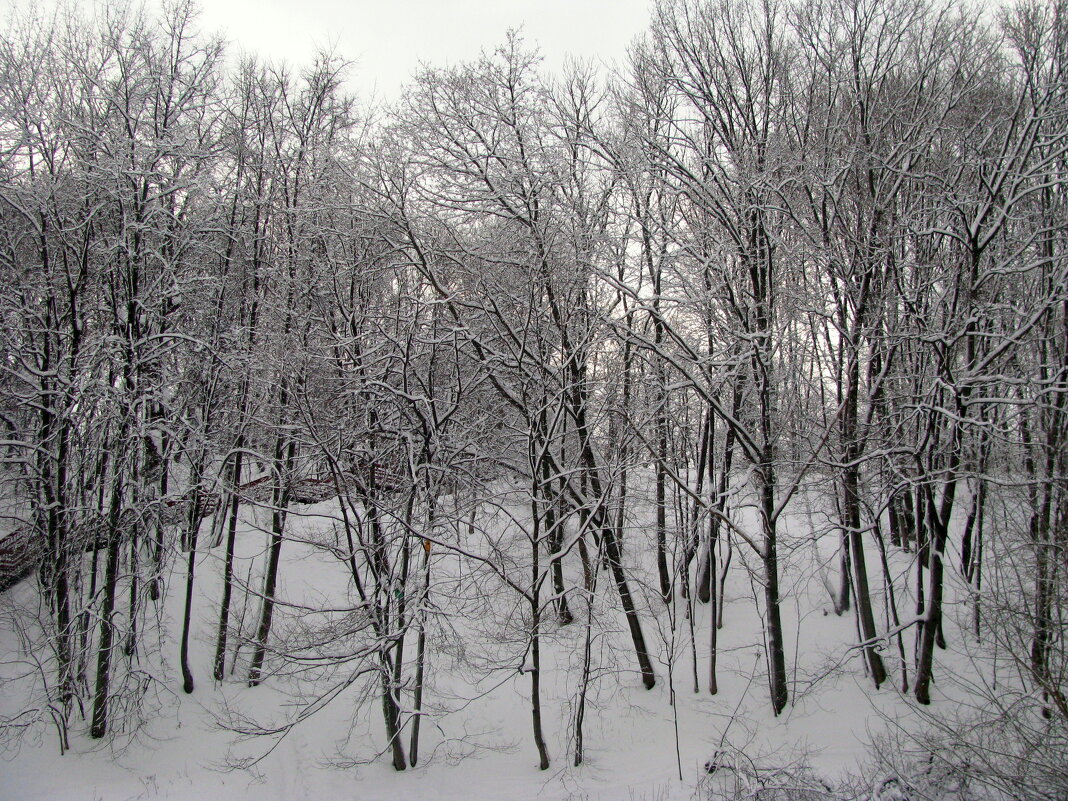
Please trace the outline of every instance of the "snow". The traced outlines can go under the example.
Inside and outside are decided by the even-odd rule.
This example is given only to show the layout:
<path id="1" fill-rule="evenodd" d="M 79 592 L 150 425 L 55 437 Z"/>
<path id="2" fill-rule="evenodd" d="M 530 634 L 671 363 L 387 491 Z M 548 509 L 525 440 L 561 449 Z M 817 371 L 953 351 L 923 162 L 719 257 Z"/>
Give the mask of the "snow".
<path id="1" fill-rule="evenodd" d="M 656 590 L 651 532 L 639 520 L 627 536 L 626 560 L 642 608 L 646 639 L 656 655 L 657 685 L 651 692 L 642 689 L 613 586 L 602 574 L 594 613 L 608 624 L 594 630 L 595 679 L 587 706 L 584 765 L 572 768 L 571 721 L 583 650 L 585 602 L 580 594 L 570 596 L 575 623 L 560 628 L 548 610 L 544 628 L 542 694 L 552 768 L 540 772 L 530 732 L 529 675 L 519 671 L 525 657 L 521 633 L 508 623 L 522 607 L 513 591 L 493 589 L 491 605 L 477 609 L 478 596 L 492 580 L 437 546 L 432 553 L 436 599 L 452 627 L 432 626 L 428 642 L 430 665 L 419 765 L 397 774 L 380 751 L 386 746 L 375 685 L 357 680 L 314 715 L 279 738 L 241 737 L 229 728 L 246 718 L 260 725 L 292 715 L 295 695 L 345 677 L 345 667 L 325 672 L 314 687 L 298 677 L 278 675 L 251 690 L 240 680 L 247 649 L 230 679 L 215 687 L 210 680 L 221 571 L 221 548 L 200 555 L 194 613 L 197 625 L 191 665 L 198 684 L 193 695 L 182 694 L 176 635 L 185 591 L 181 560 L 175 560 L 161 623 L 171 631 L 160 654 L 147 642 L 140 660 L 165 680 L 146 694 L 143 728 L 102 745 L 80 733 L 72 737 L 71 751 L 60 757 L 54 732 L 44 723 L 10 746 L 0 765 L 0 797 L 11 801 L 133 799 L 288 801 L 303 798 L 551 801 L 557 799 L 672 801 L 704 796 L 742 775 L 726 768 L 708 775 L 706 761 L 727 765 L 748 761 L 764 770 L 804 765 L 832 781 L 867 770 L 877 737 L 923 724 L 910 697 L 901 694 L 896 646 L 883 650 L 891 676 L 878 692 L 865 677 L 853 615 L 835 616 L 820 573 L 834 565 L 835 534 L 812 537 L 821 526 L 810 512 L 820 498 L 814 491 L 799 494 L 781 524 L 783 614 L 792 701 L 781 717 L 773 716 L 768 696 L 759 610 L 747 567 L 757 570 L 756 557 L 737 543 L 726 589 L 725 626 L 719 633 L 719 694 L 707 694 L 709 607 L 695 603 L 694 624 L 700 692 L 695 693 L 685 600 L 679 600 L 676 632 Z M 328 500 L 293 516 L 282 555 L 281 596 L 291 607 L 281 607 L 272 638 L 296 635 L 300 606 L 337 609 L 348 603 L 345 564 L 315 544 L 329 536 L 336 503 Z M 39 602 L 33 579 L 0 596 L 5 624 L 0 631 L 4 715 L 26 704 L 30 680 L 11 680 L 19 672 L 21 647 L 9 622 L 16 607 L 31 609 Z M 243 507 L 236 575 L 256 577 L 266 546 L 267 510 Z M 962 653 L 938 653 L 938 675 L 967 671 L 966 637 L 947 620 L 947 637 Z M 231 614 L 250 627 L 256 604 L 243 610 L 239 592 Z M 881 595 L 877 552 L 868 554 L 874 594 Z M 894 552 L 891 568 L 905 575 L 912 555 Z M 499 523 L 494 538 L 510 537 L 507 523 Z M 670 705 L 669 661 L 676 705 Z M 520 520 L 522 504 L 510 510 Z"/>

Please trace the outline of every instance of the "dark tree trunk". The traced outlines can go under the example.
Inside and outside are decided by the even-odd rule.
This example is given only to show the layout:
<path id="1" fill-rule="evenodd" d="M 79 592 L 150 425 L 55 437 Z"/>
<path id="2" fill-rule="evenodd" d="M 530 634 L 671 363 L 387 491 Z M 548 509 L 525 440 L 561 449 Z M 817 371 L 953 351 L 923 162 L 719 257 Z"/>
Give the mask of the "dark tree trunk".
<path id="1" fill-rule="evenodd" d="M 100 618 L 97 667 L 92 720 L 89 734 L 95 739 L 102 738 L 107 732 L 108 722 L 111 659 L 114 635 L 113 617 L 115 606 L 120 550 L 120 528 L 119 524 L 122 493 L 120 476 L 116 474 L 113 479 L 114 483 L 110 500 L 107 536 L 107 552 L 103 590 L 104 595 Z"/>
<path id="2" fill-rule="evenodd" d="M 548 769 L 550 763 L 543 734 L 540 689 L 540 589 L 542 581 L 539 556 L 541 544 L 540 539 L 542 518 L 538 496 L 538 487 L 541 483 L 541 478 L 535 478 L 535 494 L 531 504 L 532 516 L 531 551 L 532 555 L 530 601 L 531 612 L 530 649 L 531 707 L 533 736 L 539 755 L 539 766 L 542 771 Z"/>
<path id="3" fill-rule="evenodd" d="M 422 712 L 422 704 L 424 687 L 426 628 L 427 606 L 429 602 L 430 579 L 431 573 L 430 561 L 431 545 L 430 540 L 424 540 L 424 556 L 423 561 L 424 583 L 419 612 L 415 683 L 413 705 L 413 714 L 409 753 L 409 761 L 413 768 L 417 766 L 419 753 L 419 737 Z"/>
<path id="4" fill-rule="evenodd" d="M 783 631 L 781 620 L 778 580 L 777 549 L 777 535 L 774 515 L 774 479 L 769 466 L 763 465 L 758 475 L 765 469 L 769 472 L 760 476 L 761 515 L 764 532 L 764 550 L 762 554 L 764 573 L 767 639 L 770 693 L 774 712 L 777 716 L 785 709 L 788 699 L 788 694 Z"/>
<path id="5" fill-rule="evenodd" d="M 296 443 L 292 441 L 284 446 L 280 435 L 275 452 L 275 464 L 277 472 L 272 497 L 272 528 L 267 567 L 265 577 L 260 619 L 255 639 L 253 655 L 250 665 L 248 683 L 250 687 L 258 685 L 261 679 L 261 672 L 272 622 L 281 549 L 283 542 L 290 490 L 288 484 L 295 452 Z M 283 446 L 286 450 L 286 458 L 282 458 Z"/>
<path id="6" fill-rule="evenodd" d="M 666 535 L 667 526 L 666 517 L 666 470 L 667 448 L 667 430 L 666 415 L 662 407 L 666 400 L 662 398 L 656 420 L 657 436 L 657 447 L 655 475 L 656 539 L 659 582 L 661 595 L 665 603 L 670 601 L 672 590 L 670 572 L 668 565 Z M 659 371 L 662 375 L 662 366 Z"/>
<path id="7" fill-rule="evenodd" d="M 598 565 L 601 559 L 598 553 L 591 561 L 584 535 L 578 543 L 584 574 L 584 587 L 587 601 L 583 653 L 583 669 L 579 686 L 574 728 L 574 758 L 573 763 L 576 767 L 582 764 L 584 757 L 584 726 L 586 703 L 592 668 L 592 649 L 593 603 L 595 598 L 598 573 Z"/>
<path id="8" fill-rule="evenodd" d="M 233 585 L 233 570 L 240 500 L 238 488 L 241 478 L 244 436 L 238 438 L 237 450 L 233 459 L 230 475 L 231 489 L 227 504 L 220 507 L 219 514 L 227 514 L 227 533 L 225 546 L 223 584 L 213 669 L 213 677 L 217 682 L 224 679 L 227 648 L 230 609 Z"/>
<path id="9" fill-rule="evenodd" d="M 850 609 L 851 589 L 851 575 L 852 571 L 851 560 L 852 539 L 848 531 L 842 530 L 839 536 L 839 580 L 838 589 L 833 600 L 834 613 L 839 616 Z"/>
<path id="10" fill-rule="evenodd" d="M 191 631 L 191 618 L 198 536 L 201 519 L 201 491 L 198 477 L 193 489 L 188 513 L 186 534 L 183 538 L 188 546 L 187 571 L 180 651 L 180 664 L 183 677 L 183 690 L 187 695 L 193 692 L 195 684 L 189 661 L 189 646 Z"/>
<path id="11" fill-rule="evenodd" d="M 851 550 L 858 620 L 862 640 L 866 643 L 863 649 L 876 689 L 886 680 L 886 671 L 874 641 L 877 635 L 871 601 L 861 530 L 860 464 L 862 454 L 858 437 L 859 363 L 854 353 L 850 360 L 847 371 L 847 389 L 841 427 L 844 444 L 843 460 L 845 465 L 842 475 L 843 568 L 847 569 Z M 848 602 L 848 593 L 844 589 L 841 601 Z M 844 588 L 848 586 L 847 572 L 842 579 Z"/>
<path id="12" fill-rule="evenodd" d="M 622 564 L 620 544 L 616 536 L 616 530 L 608 518 L 603 504 L 598 504 L 594 512 L 594 525 L 601 533 L 606 559 L 612 573 L 626 618 L 645 687 L 651 690 L 656 680 L 640 623 Z M 587 424 L 584 397 L 579 390 L 579 398 L 572 406 L 579 443 L 581 461 L 584 467 L 583 473 L 595 498 L 603 498 L 601 481 L 598 472 L 596 458 L 589 440 L 589 429 Z"/>
<path id="13" fill-rule="evenodd" d="M 558 506 L 555 499 L 551 497 L 553 484 L 549 461 L 544 459 L 541 462 L 541 487 L 545 497 L 545 523 L 547 548 L 549 552 L 554 594 L 554 603 L 557 613 L 557 619 L 560 625 L 569 625 L 573 620 L 573 616 L 568 606 L 563 576 L 562 557 L 560 552 L 563 542 L 563 521 L 558 514 Z M 562 454 L 559 462 L 564 463 L 564 458 Z M 561 485 L 567 479 L 561 478 Z"/>
<path id="14" fill-rule="evenodd" d="M 942 510 L 935 509 L 933 496 L 928 486 L 923 488 L 927 501 L 928 540 L 927 544 L 929 581 L 927 595 L 921 627 L 915 691 L 917 700 L 926 705 L 930 703 L 930 683 L 932 679 L 934 648 L 941 626 L 945 546 L 947 538 L 948 519 L 956 486 L 956 480 L 951 478 L 943 490 Z"/>

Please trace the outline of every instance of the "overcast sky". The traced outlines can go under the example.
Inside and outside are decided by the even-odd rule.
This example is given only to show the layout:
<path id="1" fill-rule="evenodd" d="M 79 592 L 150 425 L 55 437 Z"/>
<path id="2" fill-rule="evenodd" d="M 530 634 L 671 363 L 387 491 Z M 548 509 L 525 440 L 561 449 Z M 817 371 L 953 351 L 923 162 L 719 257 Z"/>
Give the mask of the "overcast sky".
<path id="1" fill-rule="evenodd" d="M 540 47 L 547 69 L 557 70 L 569 55 L 606 63 L 622 59 L 631 40 L 647 26 L 651 0 L 201 0 L 203 31 L 221 31 L 231 43 L 231 49 L 250 51 L 268 57 L 280 57 L 295 64 L 306 64 L 317 48 L 335 46 L 338 53 L 353 62 L 349 85 L 365 99 L 393 100 L 422 61 L 436 66 L 470 60 L 502 43 L 508 28 L 521 28 L 527 41 Z"/>

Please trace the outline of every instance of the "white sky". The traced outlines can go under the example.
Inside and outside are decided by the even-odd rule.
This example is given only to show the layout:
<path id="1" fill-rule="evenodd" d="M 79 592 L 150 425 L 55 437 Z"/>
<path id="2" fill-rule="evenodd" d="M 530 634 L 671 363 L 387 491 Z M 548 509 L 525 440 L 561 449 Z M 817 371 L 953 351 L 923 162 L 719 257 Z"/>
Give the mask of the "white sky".
<path id="1" fill-rule="evenodd" d="M 509 28 L 521 28 L 528 43 L 539 47 L 548 70 L 559 70 L 568 56 L 590 59 L 597 63 L 622 61 L 632 39 L 647 27 L 652 0 L 347 0 L 200 0 L 203 13 L 200 24 L 205 32 L 220 32 L 229 40 L 232 52 L 244 50 L 269 58 L 282 58 L 296 65 L 307 63 L 318 48 L 332 46 L 353 64 L 349 75 L 350 85 L 362 98 L 389 101 L 398 98 L 401 89 L 422 62 L 437 66 L 471 60 L 502 43 Z"/>

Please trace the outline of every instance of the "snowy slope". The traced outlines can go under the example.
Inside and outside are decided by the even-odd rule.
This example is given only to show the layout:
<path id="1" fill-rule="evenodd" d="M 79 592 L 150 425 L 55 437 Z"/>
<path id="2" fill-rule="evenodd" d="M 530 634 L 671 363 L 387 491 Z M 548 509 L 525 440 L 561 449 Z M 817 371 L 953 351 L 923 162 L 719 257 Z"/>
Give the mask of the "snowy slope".
<path id="1" fill-rule="evenodd" d="M 274 678 L 251 690 L 242 681 L 247 648 L 228 682 L 213 687 L 210 677 L 221 570 L 219 553 L 205 550 L 198 564 L 193 670 L 199 684 L 192 696 L 182 694 L 175 642 L 185 583 L 180 566 L 173 568 L 162 623 L 170 633 L 140 655 L 147 671 L 166 678 L 146 694 L 143 728 L 102 746 L 78 732 L 70 753 L 60 756 L 50 727 L 39 724 L 9 745 L 0 769 L 0 799 L 276 799 L 321 798 L 374 799 L 687 799 L 733 786 L 756 770 L 808 767 L 831 781 L 872 770 L 871 744 L 883 733 L 920 726 L 911 698 L 899 693 L 900 673 L 893 649 L 884 650 L 892 677 L 877 693 L 865 677 L 853 615 L 834 616 L 823 579 L 832 580 L 836 539 L 813 513 L 823 501 L 813 492 L 799 495 L 782 527 L 782 591 L 792 698 L 787 711 L 776 720 L 768 699 L 756 581 L 756 558 L 737 543 L 725 591 L 725 625 L 719 634 L 719 694 L 707 694 L 709 608 L 695 603 L 692 647 L 686 601 L 667 609 L 654 589 L 650 534 L 640 519 L 628 535 L 626 557 L 645 616 L 645 635 L 657 656 L 657 687 L 642 689 L 612 585 L 602 576 L 595 602 L 595 679 L 587 712 L 585 765 L 571 767 L 572 725 L 584 634 L 585 600 L 571 595 L 575 623 L 561 628 L 549 614 L 544 626 L 543 696 L 551 769 L 541 773 L 530 734 L 529 677 L 519 671 L 525 654 L 522 639 L 510 625 L 517 600 L 504 588 L 493 588 L 491 605 L 479 608 L 491 580 L 440 547 L 433 552 L 434 602 L 447 623 L 430 627 L 428 709 L 419 766 L 398 775 L 381 752 L 386 743 L 373 681 L 359 680 L 281 738 L 243 737 L 232 729 L 272 725 L 294 714 L 294 699 L 345 678 L 345 668 Z M 327 500 L 291 520 L 290 540 L 283 549 L 282 596 L 291 606 L 280 611 L 272 637 L 299 636 L 303 610 L 338 608 L 350 602 L 343 563 L 315 543 L 329 541 L 336 503 Z M 26 662 L 11 626 L 0 632 L 5 684 L 2 706 L 6 715 L 26 705 L 33 676 L 15 679 Z M 237 575 L 255 577 L 265 551 L 267 510 L 244 509 Z M 3 596 L 5 618 L 38 602 L 32 579 Z M 891 553 L 891 573 L 906 578 L 911 554 Z M 966 654 L 939 654 L 939 664 L 964 672 Z M 967 639 L 947 620 L 947 638 L 954 647 Z M 249 629 L 255 607 L 233 609 Z M 716 754 L 722 769 L 710 777 L 702 767 Z M 873 576 L 878 576 L 878 552 L 867 555 Z M 581 572 L 572 563 L 568 580 L 581 584 Z M 496 534 L 506 539 L 511 524 L 501 523 Z M 521 503 L 508 510 L 521 521 Z M 906 635 L 911 660 L 911 629 Z"/>

